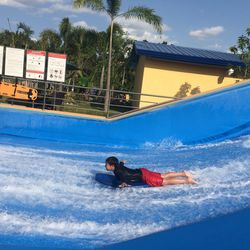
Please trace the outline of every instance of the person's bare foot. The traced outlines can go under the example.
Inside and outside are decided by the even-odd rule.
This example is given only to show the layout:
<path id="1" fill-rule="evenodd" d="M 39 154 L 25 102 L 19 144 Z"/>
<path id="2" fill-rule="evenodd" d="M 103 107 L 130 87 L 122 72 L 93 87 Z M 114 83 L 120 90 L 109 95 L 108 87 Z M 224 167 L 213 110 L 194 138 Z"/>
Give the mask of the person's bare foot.
<path id="1" fill-rule="evenodd" d="M 190 177 L 188 177 L 188 180 L 189 184 L 197 184 L 199 183 Z"/>
<path id="2" fill-rule="evenodd" d="M 184 171 L 185 174 L 187 178 L 191 178 L 192 180 L 193 176 L 190 172 Z"/>

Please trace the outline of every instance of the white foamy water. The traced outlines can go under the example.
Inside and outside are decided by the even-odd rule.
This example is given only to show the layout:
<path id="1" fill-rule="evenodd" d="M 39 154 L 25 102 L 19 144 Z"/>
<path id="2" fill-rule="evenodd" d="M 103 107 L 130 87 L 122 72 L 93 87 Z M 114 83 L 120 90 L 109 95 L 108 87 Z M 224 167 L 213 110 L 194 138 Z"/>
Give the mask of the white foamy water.
<path id="1" fill-rule="evenodd" d="M 0 234 L 10 237 L 21 236 L 23 245 L 36 244 L 39 246 L 39 241 L 32 240 L 32 244 L 30 238 L 43 237 L 43 246 L 60 245 L 60 241 L 70 240 L 68 249 L 73 241 L 75 246 L 85 249 L 121 241 L 204 219 L 233 211 L 250 206 L 250 179 L 249 166 L 250 160 L 248 143 L 249 137 L 217 144 L 203 145 L 193 147 L 180 145 L 175 148 L 164 147 L 160 144 L 160 148 L 146 146 L 142 149 L 109 148 L 98 146 L 93 146 L 49 143 L 43 142 L 42 148 L 39 141 L 19 139 L 19 144 L 15 138 L 9 139 L 7 144 L 4 137 L 0 141 Z M 98 171 L 104 171 L 104 159 L 111 155 L 115 155 L 121 159 L 128 159 L 128 166 L 135 167 L 147 167 L 153 170 L 164 172 L 178 170 L 189 170 L 198 181 L 199 185 L 184 185 L 155 188 L 130 188 L 119 190 L 107 188 L 94 181 L 94 173 Z"/>
<path id="2" fill-rule="evenodd" d="M 77 221 L 72 218 L 67 220 L 65 219 L 57 219 L 49 217 L 30 216 L 23 214 L 16 214 L 4 212 L 0 212 L 0 233 L 14 233 L 18 232 L 24 234 L 37 234 L 51 236 L 57 236 L 71 238 L 82 238 L 82 237 L 91 239 L 99 237 L 100 238 L 104 237 L 108 240 L 112 240 L 114 233 L 117 240 L 123 240 L 147 234 L 153 231 L 157 231 L 166 228 L 155 223 L 149 224 L 125 223 L 124 222 L 118 223 L 98 223 L 94 221 Z M 109 232 L 109 235 L 106 233 Z"/>

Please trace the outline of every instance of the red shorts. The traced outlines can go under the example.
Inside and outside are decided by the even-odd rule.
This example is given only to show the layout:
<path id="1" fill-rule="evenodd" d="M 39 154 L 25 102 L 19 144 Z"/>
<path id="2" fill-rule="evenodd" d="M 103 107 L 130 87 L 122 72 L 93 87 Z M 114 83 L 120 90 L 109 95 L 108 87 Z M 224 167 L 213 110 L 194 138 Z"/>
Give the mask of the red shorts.
<path id="1" fill-rule="evenodd" d="M 150 186 L 157 187 L 162 186 L 163 182 L 163 178 L 162 178 L 160 173 L 149 171 L 148 169 L 142 168 L 141 167 L 142 174 L 142 178 L 143 182 L 144 182 Z"/>

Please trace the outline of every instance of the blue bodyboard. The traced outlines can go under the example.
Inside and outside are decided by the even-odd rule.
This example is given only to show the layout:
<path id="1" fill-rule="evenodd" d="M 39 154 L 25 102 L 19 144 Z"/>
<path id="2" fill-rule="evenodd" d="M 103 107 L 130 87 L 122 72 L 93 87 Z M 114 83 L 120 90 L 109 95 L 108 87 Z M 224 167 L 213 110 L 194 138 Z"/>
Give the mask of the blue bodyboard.
<path id="1" fill-rule="evenodd" d="M 103 173 L 96 173 L 95 178 L 96 181 L 104 185 L 109 186 L 114 188 L 118 188 L 121 183 L 114 175 Z M 148 185 L 142 182 L 137 182 L 133 183 L 129 183 L 130 188 L 131 187 L 136 187 L 134 186 L 141 187 L 149 187 Z"/>

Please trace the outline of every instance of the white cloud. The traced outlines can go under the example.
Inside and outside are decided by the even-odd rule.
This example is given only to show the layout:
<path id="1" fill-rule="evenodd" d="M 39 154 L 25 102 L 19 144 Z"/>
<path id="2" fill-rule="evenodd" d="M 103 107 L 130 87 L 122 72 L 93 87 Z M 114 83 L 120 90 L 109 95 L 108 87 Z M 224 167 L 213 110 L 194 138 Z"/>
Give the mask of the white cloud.
<path id="1" fill-rule="evenodd" d="M 42 8 L 38 11 L 41 13 L 53 13 L 59 11 L 69 12 L 74 13 L 95 13 L 95 12 L 88 8 L 72 8 L 74 7 L 70 4 L 62 3 L 56 3 L 46 7 Z"/>
<path id="2" fill-rule="evenodd" d="M 131 19 L 127 20 L 123 18 L 118 18 L 117 21 L 123 28 L 123 30 L 127 33 L 129 37 L 135 40 L 146 40 L 150 42 L 161 42 L 166 41 L 170 42 L 170 40 L 167 34 L 166 33 L 172 29 L 167 25 L 165 23 L 163 26 L 163 30 L 162 34 L 157 33 L 154 28 L 150 25 L 144 22 L 140 21 L 136 19 Z"/>
<path id="3" fill-rule="evenodd" d="M 217 43 L 207 46 L 211 49 L 213 49 L 218 50 L 222 48 L 222 45 L 221 45 Z"/>
<path id="4" fill-rule="evenodd" d="M 199 39 L 203 39 L 210 36 L 216 36 L 223 32 L 224 31 L 224 27 L 222 26 L 213 26 L 213 27 L 201 29 L 195 30 L 190 31 L 189 34 L 191 36 Z"/>
<path id="5" fill-rule="evenodd" d="M 0 5 L 13 7 L 22 8 L 26 7 L 27 6 L 20 1 L 10 0 L 0 0 Z"/>
<path id="6" fill-rule="evenodd" d="M 37 7 L 38 12 L 41 13 L 53 13 L 57 11 L 62 11 L 74 13 L 94 13 L 93 11 L 87 8 L 73 8 L 72 1 L 70 0 L 31 0 L 33 1 L 27 0 L 0 0 L 0 5 L 1 5 L 18 8 L 35 8 Z"/>
<path id="7" fill-rule="evenodd" d="M 37 42 L 38 40 L 39 39 L 35 37 L 31 37 L 31 40 Z"/>
<path id="8" fill-rule="evenodd" d="M 98 30 L 97 29 L 95 26 L 91 26 L 89 25 L 84 21 L 79 21 L 72 24 L 74 25 L 72 26 L 77 27 L 77 26 L 84 27 L 86 29 Z"/>
<path id="9" fill-rule="evenodd" d="M 0 5 L 3 5 L 12 7 L 23 8 L 28 7 L 39 4 L 54 3 L 63 3 L 63 0 L 31 0 L 33 1 L 27 0 L 0 0 Z"/>
<path id="10" fill-rule="evenodd" d="M 93 14 L 97 13 L 87 8 L 73 8 L 72 4 L 72 0 L 11 0 L 0 0 L 0 5 L 4 5 L 12 7 L 21 8 L 27 8 L 31 12 L 42 15 L 47 13 L 49 14 L 66 12 L 64 13 L 75 15 L 82 13 L 93 13 Z M 178 43 L 171 40 L 167 33 L 172 29 L 168 25 L 164 24 L 163 26 L 163 30 L 162 34 L 157 33 L 152 26 L 136 19 L 125 20 L 124 18 L 120 18 L 116 20 L 122 25 L 124 30 L 130 38 L 137 40 L 146 40 L 152 42 L 160 42 L 167 41 L 171 43 Z M 93 29 L 97 30 L 97 28 L 88 24 L 84 21 L 81 21 L 74 23 L 74 26 L 82 26 L 88 29 Z M 56 17 L 54 17 L 54 21 L 58 22 L 59 19 Z M 105 14 L 101 13 L 102 17 Z M 97 14 L 100 15 L 100 13 Z"/>

